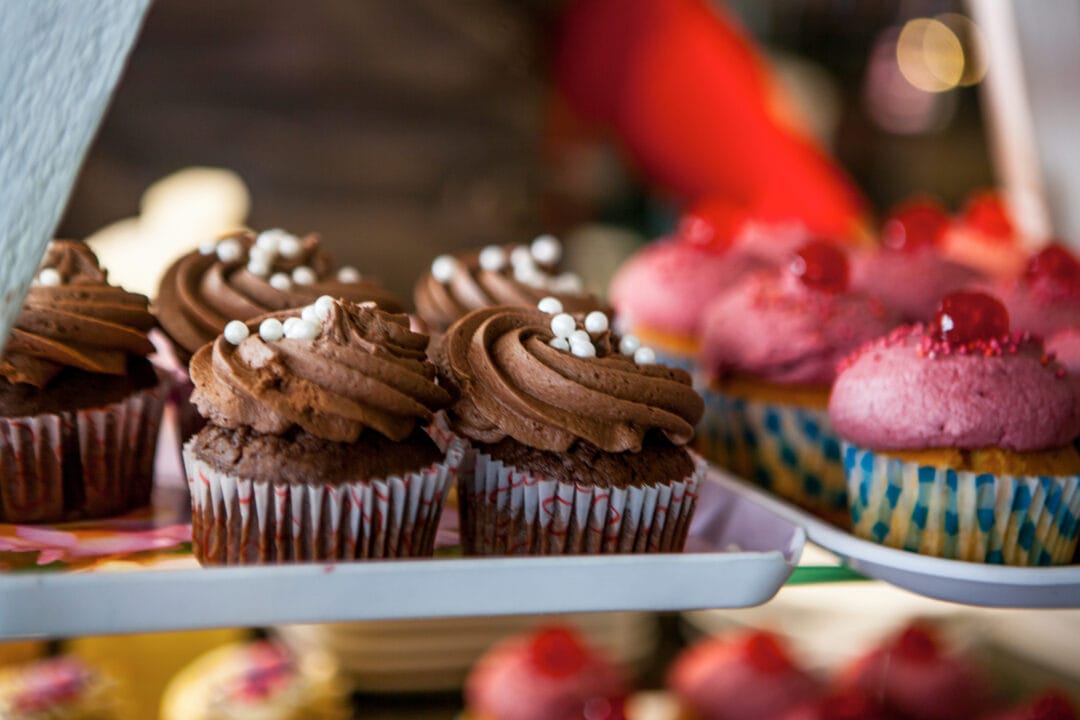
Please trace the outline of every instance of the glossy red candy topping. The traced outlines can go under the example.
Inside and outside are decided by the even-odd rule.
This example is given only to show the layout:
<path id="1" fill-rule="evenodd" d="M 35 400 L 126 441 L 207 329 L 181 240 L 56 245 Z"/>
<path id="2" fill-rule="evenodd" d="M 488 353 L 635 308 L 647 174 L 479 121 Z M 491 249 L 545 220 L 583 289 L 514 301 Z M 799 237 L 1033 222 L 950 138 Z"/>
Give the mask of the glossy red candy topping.
<path id="1" fill-rule="evenodd" d="M 967 200 L 962 215 L 962 222 L 968 227 L 979 232 L 984 238 L 1003 242 L 1012 240 L 1015 235 L 1015 228 L 1009 212 L 1001 195 L 994 191 L 983 191 L 972 194 Z"/>
<path id="2" fill-rule="evenodd" d="M 1061 290 L 1075 290 L 1080 291 L 1080 262 L 1065 248 L 1059 244 L 1051 244 L 1033 256 L 1029 260 L 1024 273 L 1025 280 L 1030 284 L 1043 282 Z"/>
<path id="3" fill-rule="evenodd" d="M 1076 708 L 1062 695 L 1054 691 L 1050 691 L 1036 699 L 1030 706 L 1024 716 L 1025 720 L 1078 720 Z"/>
<path id="4" fill-rule="evenodd" d="M 705 247 L 717 252 L 722 252 L 732 245 L 745 226 L 748 218 L 745 210 L 726 201 L 713 200 L 700 202 L 681 218 L 676 236 L 682 241 L 692 244 Z"/>
<path id="5" fill-rule="evenodd" d="M 928 627 L 918 624 L 913 624 L 904 629 L 902 633 L 898 636 L 894 644 L 894 652 L 901 657 L 910 661 L 923 662 L 932 660 L 938 657 L 939 651 L 936 635 Z"/>
<path id="6" fill-rule="evenodd" d="M 755 632 L 745 638 L 743 648 L 744 655 L 750 665 L 759 671 L 766 674 L 778 674 L 786 672 L 794 666 L 787 652 L 774 635 L 763 632 Z"/>
<path id="7" fill-rule="evenodd" d="M 529 647 L 531 658 L 538 671 L 551 677 L 566 677 L 574 674 L 584 666 L 588 658 L 586 649 L 576 634 L 565 627 L 549 627 L 537 631 L 533 637 Z"/>
<path id="8" fill-rule="evenodd" d="M 956 292 L 946 295 L 942 300 L 930 329 L 931 333 L 937 339 L 956 347 L 1003 337 L 1009 334 L 1009 315 L 1004 305 L 994 297 L 981 292 Z"/>
<path id="9" fill-rule="evenodd" d="M 938 202 L 930 198 L 920 198 L 903 203 L 895 208 L 885 222 L 882 228 L 881 242 L 887 248 L 909 252 L 915 252 L 923 248 L 939 245 L 948 228 L 949 216 Z"/>
<path id="10" fill-rule="evenodd" d="M 821 240 L 811 240 L 796 251 L 789 263 L 789 271 L 801 280 L 807 287 L 824 292 L 840 293 L 847 289 L 849 273 L 848 262 L 843 252 L 831 243 Z"/>

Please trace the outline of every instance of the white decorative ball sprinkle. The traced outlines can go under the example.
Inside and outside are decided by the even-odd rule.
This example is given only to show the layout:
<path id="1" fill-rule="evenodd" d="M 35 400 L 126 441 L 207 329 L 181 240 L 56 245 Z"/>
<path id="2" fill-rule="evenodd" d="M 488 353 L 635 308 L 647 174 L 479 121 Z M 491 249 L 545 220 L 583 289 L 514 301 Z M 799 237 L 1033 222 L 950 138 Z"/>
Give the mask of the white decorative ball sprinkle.
<path id="1" fill-rule="evenodd" d="M 585 358 L 596 357 L 596 350 L 594 345 L 590 342 L 571 342 L 570 346 L 571 353 L 575 356 Z"/>
<path id="2" fill-rule="evenodd" d="M 591 334 L 599 334 L 609 329 L 609 322 L 606 314 L 601 311 L 592 311 L 586 315 L 584 323 L 586 331 Z"/>
<path id="3" fill-rule="evenodd" d="M 234 238 L 228 238 L 219 242 L 216 247 L 216 253 L 219 259 L 223 262 L 234 262 L 240 259 L 243 253 L 243 249 L 239 241 Z"/>
<path id="4" fill-rule="evenodd" d="M 283 328 L 285 337 L 291 337 L 290 333 L 292 328 L 294 327 L 297 322 L 302 322 L 301 318 L 295 317 L 288 317 L 283 322 Z"/>
<path id="5" fill-rule="evenodd" d="M 216 252 L 217 244 L 217 240 L 207 240 L 199 244 L 198 251 L 201 255 L 211 255 Z"/>
<path id="6" fill-rule="evenodd" d="M 515 246 L 511 251 L 510 256 L 511 265 L 516 268 L 520 266 L 528 266 L 530 267 L 534 265 L 534 260 L 528 246 Z"/>
<path id="7" fill-rule="evenodd" d="M 309 305 L 302 308 L 301 317 L 304 320 L 315 323 L 319 323 L 320 319 L 317 311 L 314 305 Z"/>
<path id="8" fill-rule="evenodd" d="M 249 259 L 265 263 L 268 265 L 272 264 L 275 258 L 276 253 L 265 248 L 255 245 L 249 249 Z"/>
<path id="9" fill-rule="evenodd" d="M 291 324 L 286 324 L 285 331 L 285 336 L 290 339 L 305 340 L 315 339 L 321 331 L 321 325 L 307 320 L 296 318 L 290 318 L 297 321 Z"/>
<path id="10" fill-rule="evenodd" d="M 60 272 L 54 268 L 45 268 L 40 271 L 37 276 L 38 285 L 52 287 L 63 285 L 63 278 Z"/>
<path id="11" fill-rule="evenodd" d="M 654 364 L 656 361 L 656 356 L 654 350 L 651 348 L 646 346 L 642 346 L 636 349 L 633 355 L 633 357 L 635 364 L 644 365 Z"/>
<path id="12" fill-rule="evenodd" d="M 545 313 L 555 315 L 563 312 L 563 305 L 559 299 L 549 296 L 543 298 L 538 302 L 537 306 L 539 310 Z"/>
<path id="13" fill-rule="evenodd" d="M 282 291 L 287 291 L 291 289 L 292 285 L 292 281 L 288 274 L 281 272 L 271 275 L 268 282 L 275 289 Z"/>
<path id="14" fill-rule="evenodd" d="M 327 319 L 334 304 L 334 298 L 328 295 L 322 295 L 315 301 L 314 306 L 319 319 L 323 321 Z"/>
<path id="15" fill-rule="evenodd" d="M 515 280 L 521 283 L 534 287 L 540 287 L 544 285 L 545 281 L 545 276 L 533 265 L 527 265 L 523 264 L 514 266 L 513 273 Z"/>
<path id="16" fill-rule="evenodd" d="M 562 255 L 562 246 L 559 240 L 551 235 L 545 234 L 539 236 L 532 241 L 530 248 L 531 254 L 536 261 L 541 264 L 550 266 L 558 263 Z"/>
<path id="17" fill-rule="evenodd" d="M 337 281 L 344 283 L 358 283 L 361 279 L 361 274 L 355 267 L 349 266 L 344 266 L 337 271 Z"/>
<path id="18" fill-rule="evenodd" d="M 298 266 L 292 270 L 292 281 L 299 285 L 313 285 L 317 280 L 316 273 L 310 267 L 304 266 Z"/>
<path id="19" fill-rule="evenodd" d="M 431 267 L 431 273 L 435 280 L 441 283 L 448 282 L 453 276 L 457 267 L 457 263 L 456 259 L 448 255 L 440 255 L 433 260 Z"/>
<path id="20" fill-rule="evenodd" d="M 275 254 L 279 253 L 280 243 L 282 239 L 290 234 L 280 228 L 275 228 L 261 232 L 256 239 L 256 247 L 268 252 Z"/>
<path id="21" fill-rule="evenodd" d="M 641 346 L 641 342 L 639 338 L 632 334 L 627 334 L 622 337 L 619 343 L 619 349 L 622 354 L 627 355 L 633 355 Z"/>
<path id="22" fill-rule="evenodd" d="M 561 351 L 570 351 L 570 343 L 564 338 L 560 337 L 556 337 L 549 340 L 549 345 L 554 348 Z"/>
<path id="23" fill-rule="evenodd" d="M 483 270 L 497 272 L 505 268 L 507 263 L 507 256 L 506 252 L 502 247 L 495 245 L 490 245 L 483 248 L 479 254 L 478 262 L 480 266 Z"/>
<path id="24" fill-rule="evenodd" d="M 591 345 L 592 340 L 589 334 L 585 330 L 575 329 L 569 337 L 570 342 L 590 343 Z"/>
<path id="25" fill-rule="evenodd" d="M 584 288 L 583 282 L 579 276 L 573 273 L 563 273 L 551 279 L 549 285 L 553 291 L 571 294 L 576 294 L 582 292 Z"/>
<path id="26" fill-rule="evenodd" d="M 251 273 L 259 277 L 266 277 L 270 274 L 271 268 L 269 263 L 253 258 L 247 263 L 246 269 Z"/>
<path id="27" fill-rule="evenodd" d="M 288 259 L 294 259 L 300 256 L 303 250 L 303 244 L 299 237 L 283 231 L 279 238 L 277 252 L 282 256 Z"/>
<path id="28" fill-rule="evenodd" d="M 232 320 L 226 324 L 223 333 L 225 340 L 234 345 L 238 345 L 249 336 L 250 332 L 248 327 L 244 322 L 237 320 Z"/>
<path id="29" fill-rule="evenodd" d="M 569 338 L 576 328 L 576 323 L 574 319 L 571 315 L 564 313 L 560 313 L 551 318 L 550 326 L 552 331 L 555 336 L 561 338 Z"/>
<path id="30" fill-rule="evenodd" d="M 259 329 L 259 335 L 262 340 L 269 342 L 280 340 L 284 335 L 284 328 L 281 322 L 275 318 L 269 318 L 260 322 Z"/>

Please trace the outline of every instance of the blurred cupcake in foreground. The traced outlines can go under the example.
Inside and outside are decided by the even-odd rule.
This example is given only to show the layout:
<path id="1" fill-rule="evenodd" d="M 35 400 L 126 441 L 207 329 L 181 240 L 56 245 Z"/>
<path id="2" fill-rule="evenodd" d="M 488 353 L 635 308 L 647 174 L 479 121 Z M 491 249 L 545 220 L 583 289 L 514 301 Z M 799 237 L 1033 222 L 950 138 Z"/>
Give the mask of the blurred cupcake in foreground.
<path id="1" fill-rule="evenodd" d="M 827 419 L 826 408 L 837 363 L 858 346 L 889 331 L 895 324 L 894 317 L 880 302 L 849 288 L 847 259 L 843 252 L 825 241 L 813 241 L 802 246 L 783 270 L 754 272 L 709 305 L 702 322 L 701 370 L 705 377 L 705 415 L 698 432 L 698 446 L 707 457 L 726 468 L 830 519 L 842 520 L 846 514 L 847 501 L 839 443 Z"/>
<path id="2" fill-rule="evenodd" d="M 703 720 L 744 720 L 750 718 L 776 720 L 802 706 L 819 698 L 822 688 L 818 680 L 796 664 L 787 649 L 775 635 L 760 631 L 749 631 L 702 641 L 685 651 L 669 669 L 667 685 L 694 717 Z"/>
<path id="3" fill-rule="evenodd" d="M 0 669 L 0 716 L 6 720 L 120 720 L 122 704 L 116 684 L 106 676 L 87 666 L 75 656 L 64 656 Z"/>
<path id="4" fill-rule="evenodd" d="M 424 355 L 428 337 L 410 331 L 407 316 L 387 313 L 370 304 L 354 304 L 324 296 L 307 308 L 227 324 L 223 335 L 197 352 L 191 363 L 192 401 L 209 423 L 185 445 L 183 454 L 193 504 L 193 552 L 202 565 L 430 556 L 444 499 L 464 453 L 460 442 L 435 431 L 439 444 L 423 429 L 451 398 L 435 381 L 435 368 Z"/>
<path id="5" fill-rule="evenodd" d="M 568 312 L 587 312 L 605 309 L 599 299 L 586 291 L 579 276 L 558 270 L 562 255 L 562 243 L 552 235 L 541 235 L 528 244 L 490 245 L 478 251 L 472 250 L 453 255 L 441 255 L 433 261 L 430 270 L 419 279 L 414 289 L 414 298 L 417 314 L 434 333 L 442 333 L 457 320 L 475 309 L 502 305 L 509 306 L 534 307 L 539 300 L 548 296 L 556 297 Z"/>
<path id="6" fill-rule="evenodd" d="M 1024 243 L 1005 200 L 1000 192 L 992 190 L 975 191 L 968 197 L 960 213 L 952 222 L 942 241 L 942 252 L 950 260 L 968 266 L 989 277 L 1013 276 L 1022 269 L 1027 254 Z"/>
<path id="7" fill-rule="evenodd" d="M 1061 564 L 1070 561 L 1080 529 L 1080 457 L 1072 444 L 1080 433 L 1080 396 L 1076 379 L 1046 353 L 1039 338 L 1010 331 L 1008 312 L 995 298 L 981 293 L 965 292 L 945 296 L 933 324 L 901 327 L 889 335 L 866 345 L 845 361 L 833 389 L 828 411 L 834 427 L 845 442 L 844 461 L 855 534 L 888 546 L 941 557 L 979 562 L 1031 565 Z"/>
<path id="8" fill-rule="evenodd" d="M 336 671 L 331 661 L 321 655 L 307 654 L 298 659 L 289 655 L 277 644 L 265 640 L 224 646 L 202 656 L 181 671 L 168 685 L 162 699 L 161 720 L 237 720 L 244 718 L 263 720 L 347 720 L 352 714 L 348 695 L 336 678 Z"/>
<path id="9" fill-rule="evenodd" d="M 981 277 L 977 271 L 967 266 L 945 259 L 940 250 L 949 225 L 949 217 L 937 202 L 929 198 L 915 198 L 896 207 L 882 226 L 879 248 L 854 255 L 851 271 L 851 286 L 871 296 L 878 298 L 901 319 L 907 321 L 927 321 L 931 319 L 942 295 L 964 287 Z"/>
<path id="10" fill-rule="evenodd" d="M 50 243 L 43 262 L 20 310 L 0 361 L 0 522 L 49 522 L 116 515 L 149 503 L 157 437 L 167 389 L 146 357 L 154 350 L 146 335 L 154 323 L 146 297 L 110 284 L 92 251 L 81 241 L 57 240 Z"/>
<path id="11" fill-rule="evenodd" d="M 609 329 L 607 316 L 598 310 L 581 317 L 566 313 L 557 298 L 543 298 L 538 309 L 503 307 L 479 309 L 459 320 L 446 333 L 440 379 L 458 395 L 447 414 L 452 429 L 471 440 L 476 451 L 475 471 L 462 476 L 458 493 L 463 543 L 467 552 L 482 554 L 556 554 L 678 551 L 683 548 L 704 466 L 685 450 L 703 406 L 686 372 L 656 364 L 654 352 L 632 336 L 619 337 Z"/>
<path id="12" fill-rule="evenodd" d="M 554 626 L 540 628 L 527 635 L 506 639 L 492 648 L 477 663 L 465 683 L 466 719 L 474 720 L 623 720 L 623 702 L 629 690 L 629 681 L 625 672 L 597 650 L 589 647 L 578 633 L 566 627 Z"/>

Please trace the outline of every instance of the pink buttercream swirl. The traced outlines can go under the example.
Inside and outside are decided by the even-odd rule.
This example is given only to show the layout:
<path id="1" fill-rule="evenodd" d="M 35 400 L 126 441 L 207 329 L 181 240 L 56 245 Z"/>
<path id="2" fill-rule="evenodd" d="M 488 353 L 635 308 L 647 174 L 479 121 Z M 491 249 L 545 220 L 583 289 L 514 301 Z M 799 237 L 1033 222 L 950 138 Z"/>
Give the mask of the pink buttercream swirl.
<path id="1" fill-rule="evenodd" d="M 842 438 L 863 447 L 879 450 L 946 448 L 973 449 L 995 447 L 1021 452 L 1065 447 L 1080 435 L 1080 383 L 1044 349 L 1041 340 L 1022 332 L 954 347 L 935 338 L 921 324 L 905 326 L 861 348 L 842 363 L 830 397 L 829 412 L 833 426 Z"/>
<path id="2" fill-rule="evenodd" d="M 719 376 L 731 373 L 741 373 L 779 384 L 831 384 L 838 362 L 864 342 L 887 333 L 895 324 L 895 318 L 880 302 L 859 293 L 831 293 L 814 290 L 787 273 L 764 271 L 752 275 L 710 304 L 704 313 L 702 357 L 705 369 Z"/>

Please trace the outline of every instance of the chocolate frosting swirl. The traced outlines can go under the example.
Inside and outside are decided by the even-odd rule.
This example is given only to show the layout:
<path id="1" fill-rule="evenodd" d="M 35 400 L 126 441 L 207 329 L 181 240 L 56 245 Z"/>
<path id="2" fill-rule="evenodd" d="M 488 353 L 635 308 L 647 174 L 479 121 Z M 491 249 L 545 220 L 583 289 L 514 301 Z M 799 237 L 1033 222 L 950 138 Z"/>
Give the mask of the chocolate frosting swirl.
<path id="1" fill-rule="evenodd" d="M 473 250 L 456 255 L 452 275 L 443 283 L 429 271 L 423 274 L 414 287 L 414 300 L 418 315 L 433 329 L 442 331 L 474 309 L 504 305 L 534 308 L 540 299 L 551 296 L 560 300 L 567 312 L 578 313 L 600 310 L 610 313 L 607 308 L 596 296 L 582 290 L 570 291 L 562 288 L 552 266 L 536 265 L 532 282 L 525 282 L 516 278 L 512 266 L 508 263 L 500 270 L 485 270 L 480 266 L 479 251 Z M 516 249 L 525 246 L 507 245 L 502 247 L 508 256 Z"/>
<path id="2" fill-rule="evenodd" d="M 619 339 L 609 329 L 592 337 L 597 357 L 578 357 L 549 345 L 551 316 L 531 308 L 494 307 L 473 311 L 452 326 L 444 338 L 448 381 L 461 392 L 450 411 L 457 428 L 465 435 L 482 442 L 496 442 L 508 436 L 526 445 L 542 450 L 562 452 L 581 439 L 607 452 L 640 451 L 645 434 L 659 430 L 675 445 L 687 444 L 703 411 L 703 399 L 692 389 L 690 377 L 685 371 L 654 364 L 639 365 L 618 351 Z"/>
<path id="3" fill-rule="evenodd" d="M 82 241 L 54 240 L 49 245 L 39 272 L 39 278 L 46 277 L 41 271 L 47 271 L 59 284 L 49 285 L 37 280 L 29 291 L 0 361 L 0 374 L 9 381 L 43 387 L 65 367 L 112 375 L 123 375 L 128 372 L 128 356 L 145 356 L 154 351 L 146 333 L 155 323 L 145 296 L 108 284 L 106 274 L 91 249 Z"/>
<path id="4" fill-rule="evenodd" d="M 299 311 L 277 313 L 247 322 L 252 334 L 235 346 L 222 336 L 197 351 L 190 364 L 190 373 L 195 386 L 191 401 L 214 425 L 230 428 L 248 427 L 259 433 L 281 435 L 296 427 L 327 441 L 354 442 L 367 427 L 397 442 L 408 437 L 416 427 L 432 421 L 433 411 L 449 403 L 450 395 L 435 383 L 435 367 L 426 359 L 427 336 L 411 332 L 407 315 L 387 313 L 367 303 L 361 305 L 338 300 L 332 304 L 315 339 L 262 340 L 258 332 L 260 322 L 270 316 L 283 320 L 301 315 Z"/>
<path id="5" fill-rule="evenodd" d="M 224 261 L 214 253 L 204 254 L 197 251 L 182 256 L 167 269 L 160 286 L 155 308 L 160 324 L 177 345 L 185 358 L 216 337 L 230 319 L 246 320 L 271 312 L 304 306 L 324 294 L 354 302 L 374 301 L 383 309 L 393 312 L 402 310 L 401 303 L 375 280 L 364 276 L 353 283 L 338 280 L 332 260 L 321 250 L 317 233 L 302 237 L 300 253 L 291 259 L 276 255 L 270 269 L 271 273 L 290 273 L 301 265 L 314 271 L 315 282 L 305 285 L 292 282 L 288 289 L 277 289 L 270 284 L 269 278 L 254 274 L 246 267 L 256 238 L 253 233 L 244 231 L 224 238 L 238 241 L 242 250 L 236 260 Z"/>

